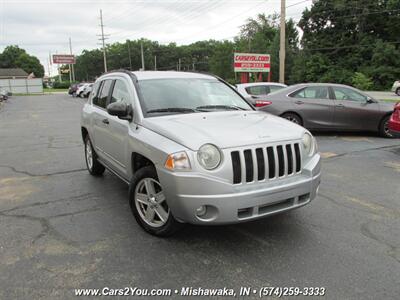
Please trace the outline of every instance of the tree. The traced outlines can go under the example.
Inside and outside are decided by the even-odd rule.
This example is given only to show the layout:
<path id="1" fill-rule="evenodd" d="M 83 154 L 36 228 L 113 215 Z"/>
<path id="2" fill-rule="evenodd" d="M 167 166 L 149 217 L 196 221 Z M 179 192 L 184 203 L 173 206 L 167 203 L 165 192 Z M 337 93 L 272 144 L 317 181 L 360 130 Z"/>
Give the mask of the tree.
<path id="1" fill-rule="evenodd" d="M 19 68 L 23 69 L 26 73 L 33 73 L 37 77 L 44 77 L 44 68 L 40 63 L 39 59 L 26 53 L 25 49 L 22 49 L 15 45 L 10 45 L 12 46 L 7 46 L 4 50 L 0 55 L 0 68 Z"/>

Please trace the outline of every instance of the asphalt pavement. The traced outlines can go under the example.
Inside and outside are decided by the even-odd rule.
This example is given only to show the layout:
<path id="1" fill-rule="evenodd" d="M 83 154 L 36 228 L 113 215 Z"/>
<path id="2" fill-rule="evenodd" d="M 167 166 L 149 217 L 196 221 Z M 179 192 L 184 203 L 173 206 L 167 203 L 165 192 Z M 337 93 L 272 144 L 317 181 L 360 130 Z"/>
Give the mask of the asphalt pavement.
<path id="1" fill-rule="evenodd" d="M 63 95 L 12 97 L 0 110 L 0 299 L 72 299 L 76 288 L 121 288 L 128 287 L 181 289 L 181 287 L 230 288 L 250 287 L 255 290 L 265 286 L 282 287 L 326 287 L 325 299 L 399 299 L 400 285 L 400 140 L 383 139 L 373 134 L 348 134 L 334 133 L 316 134 L 323 160 L 323 174 L 319 196 L 310 204 L 300 209 L 254 222 L 237 225 L 213 227 L 187 226 L 172 238 L 156 238 L 142 231 L 133 218 L 128 205 L 127 186 L 109 172 L 99 178 L 91 177 L 85 168 L 80 129 L 80 111 L 84 100 Z M 188 299 L 183 296 L 172 295 L 175 299 Z M 240 300 L 258 297 L 253 294 Z M 297 299 L 310 299 L 298 295 Z"/>

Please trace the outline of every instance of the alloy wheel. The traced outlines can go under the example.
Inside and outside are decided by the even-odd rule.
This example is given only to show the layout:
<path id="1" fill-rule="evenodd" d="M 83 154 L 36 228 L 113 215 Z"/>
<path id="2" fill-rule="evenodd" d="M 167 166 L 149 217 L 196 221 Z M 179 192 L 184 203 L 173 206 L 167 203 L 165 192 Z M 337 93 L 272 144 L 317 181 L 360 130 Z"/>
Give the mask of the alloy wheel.
<path id="1" fill-rule="evenodd" d="M 85 148 L 86 148 L 86 159 L 88 168 L 91 170 L 93 166 L 93 154 L 91 145 L 89 140 L 87 140 Z"/>
<path id="2" fill-rule="evenodd" d="M 140 217 L 145 223 L 153 227 L 160 227 L 164 225 L 168 220 L 170 212 L 169 208 L 166 202 L 166 198 L 162 190 L 162 188 L 159 182 L 152 178 L 144 178 L 136 185 L 134 197 L 136 207 Z"/>

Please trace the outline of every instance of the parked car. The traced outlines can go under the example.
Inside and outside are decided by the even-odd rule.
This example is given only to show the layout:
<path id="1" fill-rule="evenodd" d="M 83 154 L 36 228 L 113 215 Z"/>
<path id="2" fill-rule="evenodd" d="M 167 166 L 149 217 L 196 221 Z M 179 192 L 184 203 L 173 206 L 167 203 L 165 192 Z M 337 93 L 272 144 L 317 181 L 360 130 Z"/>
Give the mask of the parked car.
<path id="1" fill-rule="evenodd" d="M 78 88 L 76 92 L 76 96 L 83 98 L 84 98 L 88 97 L 92 89 L 93 84 L 91 83 L 85 83 L 78 87 Z"/>
<path id="2" fill-rule="evenodd" d="M 4 101 L 8 100 L 9 93 L 4 89 L 0 89 L 0 101 Z"/>
<path id="3" fill-rule="evenodd" d="M 199 73 L 143 71 L 137 72 L 116 71 L 102 75 L 95 83 L 91 94 L 82 111 L 81 127 L 87 167 L 90 174 L 100 176 L 106 168 L 129 184 L 129 200 L 131 209 L 138 223 L 149 233 L 161 236 L 172 234 L 182 223 L 205 224 L 224 224 L 248 221 L 300 207 L 311 202 L 316 196 L 320 181 L 320 158 L 315 139 L 306 129 L 281 118 L 256 111 L 236 90 L 220 79 Z"/>
<path id="4" fill-rule="evenodd" d="M 385 137 L 391 137 L 388 127 L 389 118 L 393 110 L 393 103 L 379 102 L 366 94 L 350 86 L 336 84 L 318 83 L 312 84 L 300 84 L 292 86 L 276 92 L 267 96 L 268 105 L 260 108 L 260 110 L 280 116 L 309 129 L 318 130 L 338 130 L 361 131 L 369 131 L 378 132 Z"/>
<path id="5" fill-rule="evenodd" d="M 391 134 L 395 137 L 400 138 L 400 102 L 398 102 L 395 107 L 390 119 L 389 124 L 389 130 Z"/>
<path id="6" fill-rule="evenodd" d="M 237 84 L 237 89 L 239 93 L 256 107 L 261 107 L 269 104 L 265 99 L 265 96 L 271 93 L 282 89 L 288 86 L 284 84 L 269 82 L 257 82 L 254 83 Z"/>
<path id="7" fill-rule="evenodd" d="M 400 96 L 400 81 L 395 81 L 393 84 L 391 91 L 395 93 L 396 95 Z"/>
<path id="8" fill-rule="evenodd" d="M 83 83 L 74 83 L 76 84 L 72 84 L 69 89 L 68 92 L 68 94 L 74 96 L 75 98 L 77 90 L 83 85 L 85 84 Z"/>

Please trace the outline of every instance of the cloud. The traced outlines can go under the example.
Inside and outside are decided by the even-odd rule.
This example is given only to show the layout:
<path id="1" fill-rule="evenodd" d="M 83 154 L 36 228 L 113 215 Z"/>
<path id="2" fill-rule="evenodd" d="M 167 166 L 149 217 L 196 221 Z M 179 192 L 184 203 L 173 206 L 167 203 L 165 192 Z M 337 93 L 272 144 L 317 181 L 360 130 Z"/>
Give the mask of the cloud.
<path id="1" fill-rule="evenodd" d="M 47 70 L 47 61 L 50 53 L 69 53 L 68 38 L 72 37 L 73 54 L 80 54 L 82 50 L 98 48 L 100 30 L 99 23 L 99 12 L 102 8 L 105 28 L 105 33 L 110 35 L 107 43 L 145 38 L 165 43 L 174 42 L 178 44 L 188 44 L 195 41 L 209 39 L 231 39 L 238 34 L 240 26 L 250 17 L 254 17 L 259 13 L 273 14 L 280 11 L 280 0 L 274 0 L 170 0 L 144 0 L 140 1 L 124 0 L 107 1 L 103 0 L 0 0 L 0 52 L 8 45 L 16 44 L 25 49 L 29 53 L 38 57 Z M 311 4 L 311 0 L 288 8 L 287 15 L 299 20 L 303 9 Z M 298 3 L 298 0 L 287 0 L 287 5 Z M 57 67 L 53 66 L 53 75 Z"/>

